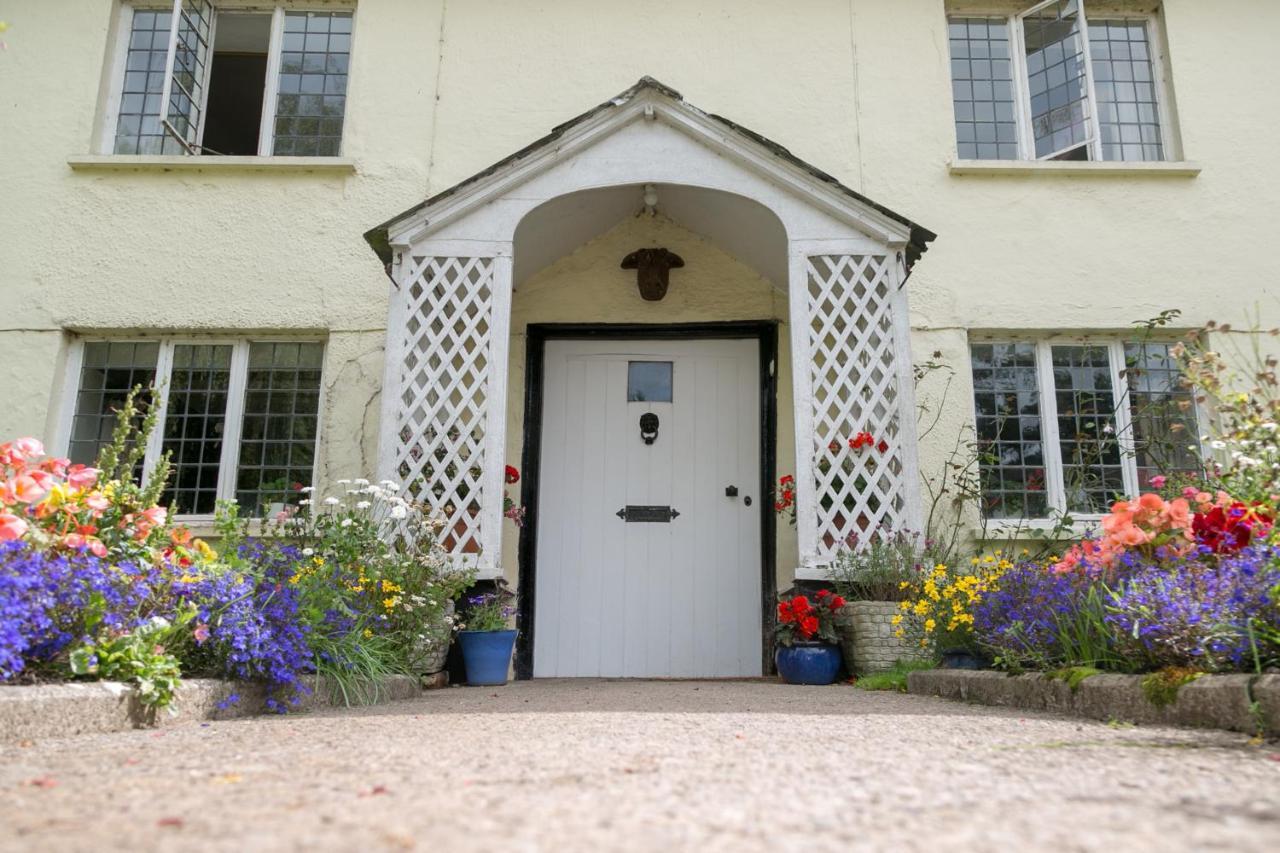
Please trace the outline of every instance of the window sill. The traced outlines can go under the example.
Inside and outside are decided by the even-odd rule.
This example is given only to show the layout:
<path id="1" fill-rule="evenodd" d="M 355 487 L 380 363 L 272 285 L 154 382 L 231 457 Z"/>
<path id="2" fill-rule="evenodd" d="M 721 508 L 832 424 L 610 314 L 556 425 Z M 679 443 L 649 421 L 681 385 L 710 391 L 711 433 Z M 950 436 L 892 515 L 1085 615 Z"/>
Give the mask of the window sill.
<path id="1" fill-rule="evenodd" d="M 351 174 L 357 170 L 354 159 L 339 157 L 250 156 L 132 155 L 74 155 L 66 159 L 70 168 L 77 171 L 141 171 L 242 172 L 263 172 Z"/>
<path id="2" fill-rule="evenodd" d="M 949 174 L 962 176 L 971 175 L 996 175 L 1029 177 L 1048 176 L 1184 178 L 1196 177 L 1202 172 L 1202 165 L 1192 161 L 1133 162 L 1096 162 L 1011 160 L 966 160 L 956 159 L 949 162 Z"/>

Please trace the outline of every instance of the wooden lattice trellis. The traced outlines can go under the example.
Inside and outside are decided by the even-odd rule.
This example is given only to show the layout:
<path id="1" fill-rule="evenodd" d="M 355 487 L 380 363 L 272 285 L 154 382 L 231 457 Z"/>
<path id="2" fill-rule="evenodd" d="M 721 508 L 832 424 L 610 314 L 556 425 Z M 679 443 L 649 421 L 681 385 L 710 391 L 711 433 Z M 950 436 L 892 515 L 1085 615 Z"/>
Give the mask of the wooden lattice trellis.
<path id="1" fill-rule="evenodd" d="M 496 398 L 492 378 L 498 355 L 495 350 L 495 257 L 411 257 L 406 259 L 398 293 L 399 322 L 389 330 L 389 346 L 394 347 L 394 420 L 392 430 L 383 433 L 394 438 L 389 460 L 393 475 L 413 499 L 426 504 L 444 519 L 443 545 L 455 555 L 476 553 L 491 543 L 495 518 L 485 494 L 494 488 L 485 464 L 491 436 L 490 411 Z"/>
<path id="2" fill-rule="evenodd" d="M 877 529 L 900 530 L 913 527 L 911 491 L 915 474 L 905 443 L 914 442 L 912 424 L 902 422 L 903 402 L 911 400 L 910 389 L 903 393 L 905 349 L 900 342 L 899 322 L 906 305 L 899 303 L 892 257 L 880 255 L 812 255 L 804 259 L 804 282 L 807 306 L 809 395 L 811 403 L 811 471 L 814 493 L 807 505 L 813 521 L 804 521 L 811 539 L 806 550 L 818 565 L 826 564 L 852 534 L 863 535 Z"/>

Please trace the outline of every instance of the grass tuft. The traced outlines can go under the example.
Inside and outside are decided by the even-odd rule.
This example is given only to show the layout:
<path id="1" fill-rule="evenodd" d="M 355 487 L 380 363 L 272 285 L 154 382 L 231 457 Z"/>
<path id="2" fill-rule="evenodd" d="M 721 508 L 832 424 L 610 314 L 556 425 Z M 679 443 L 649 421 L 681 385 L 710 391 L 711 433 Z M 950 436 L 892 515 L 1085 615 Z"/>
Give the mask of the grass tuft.
<path id="1" fill-rule="evenodd" d="M 935 668 L 936 663 L 930 661 L 897 661 L 890 670 L 883 672 L 857 677 L 854 685 L 862 690 L 907 692 L 907 677 L 910 672 Z"/>
<path id="2" fill-rule="evenodd" d="M 1073 666 L 1051 671 L 1046 674 L 1048 678 L 1061 680 L 1067 683 L 1073 693 L 1077 690 L 1082 682 L 1091 676 L 1101 674 L 1102 670 L 1089 666 Z"/>
<path id="3" fill-rule="evenodd" d="M 1146 697 L 1156 707 L 1164 707 L 1175 703 L 1180 687 L 1206 674 L 1200 671 L 1183 667 L 1166 667 L 1142 678 L 1141 686 Z"/>

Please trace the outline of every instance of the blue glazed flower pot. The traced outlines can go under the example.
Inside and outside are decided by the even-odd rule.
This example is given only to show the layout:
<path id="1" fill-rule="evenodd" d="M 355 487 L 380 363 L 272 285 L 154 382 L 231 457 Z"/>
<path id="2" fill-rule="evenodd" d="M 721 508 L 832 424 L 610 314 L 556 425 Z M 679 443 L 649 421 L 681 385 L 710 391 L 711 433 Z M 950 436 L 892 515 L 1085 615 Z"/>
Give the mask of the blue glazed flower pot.
<path id="1" fill-rule="evenodd" d="M 458 635 L 469 685 L 502 685 L 506 683 L 515 639 L 517 634 L 515 630 L 497 631 L 461 631 Z"/>
<path id="2" fill-rule="evenodd" d="M 829 685 L 834 683 L 841 664 L 841 652 L 839 646 L 831 644 L 814 642 L 798 642 L 790 646 L 779 646 L 775 653 L 775 660 L 778 672 L 784 682 L 791 684 L 818 685 Z"/>

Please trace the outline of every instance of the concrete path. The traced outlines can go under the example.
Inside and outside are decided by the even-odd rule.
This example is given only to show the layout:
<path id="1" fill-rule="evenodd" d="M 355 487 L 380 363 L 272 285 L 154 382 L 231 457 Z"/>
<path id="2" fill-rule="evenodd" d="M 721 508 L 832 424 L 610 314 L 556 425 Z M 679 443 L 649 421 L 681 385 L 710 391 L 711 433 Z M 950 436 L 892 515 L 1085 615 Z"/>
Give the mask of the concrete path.
<path id="1" fill-rule="evenodd" d="M 804 688 L 761 682 L 551 682 L 440 691 L 393 705 L 47 741 L 0 750 L 0 850 L 590 850 L 923 850 L 1275 850 L 1280 847 L 1280 747 L 1225 733 L 1125 727 L 899 695 L 866 693 L 849 687 Z"/>

